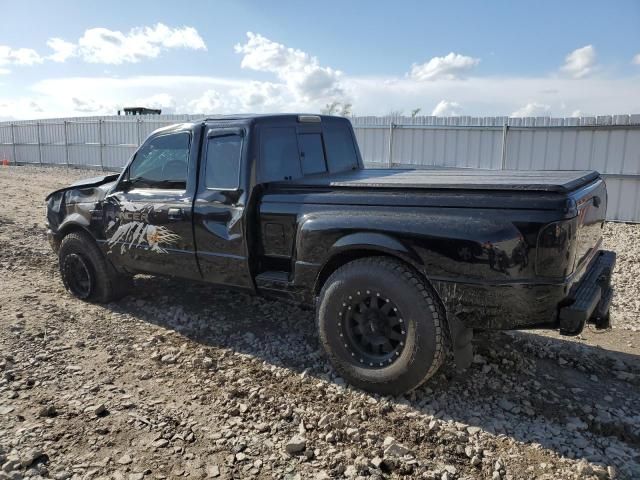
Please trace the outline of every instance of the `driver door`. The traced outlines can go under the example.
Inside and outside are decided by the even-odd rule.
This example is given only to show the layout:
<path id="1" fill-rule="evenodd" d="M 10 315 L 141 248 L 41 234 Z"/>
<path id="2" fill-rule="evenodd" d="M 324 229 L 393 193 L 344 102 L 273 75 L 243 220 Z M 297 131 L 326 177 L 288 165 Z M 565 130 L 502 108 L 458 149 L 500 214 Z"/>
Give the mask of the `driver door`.
<path id="1" fill-rule="evenodd" d="M 200 274 L 196 259 L 192 227 L 193 185 L 189 185 L 189 177 L 192 138 L 190 133 L 185 131 L 158 135 L 147 140 L 137 153 L 115 191 L 106 198 L 104 214 L 107 256 L 130 271 L 200 279 Z"/>

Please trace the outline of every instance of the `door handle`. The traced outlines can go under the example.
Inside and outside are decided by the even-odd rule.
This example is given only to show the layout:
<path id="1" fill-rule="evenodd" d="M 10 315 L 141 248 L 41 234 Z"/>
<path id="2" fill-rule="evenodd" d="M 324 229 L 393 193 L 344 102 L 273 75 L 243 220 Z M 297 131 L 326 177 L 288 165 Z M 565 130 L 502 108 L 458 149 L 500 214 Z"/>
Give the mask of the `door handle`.
<path id="1" fill-rule="evenodd" d="M 184 212 L 182 208 L 169 208 L 168 211 L 168 220 L 171 221 L 178 221 L 183 219 L 184 217 Z"/>

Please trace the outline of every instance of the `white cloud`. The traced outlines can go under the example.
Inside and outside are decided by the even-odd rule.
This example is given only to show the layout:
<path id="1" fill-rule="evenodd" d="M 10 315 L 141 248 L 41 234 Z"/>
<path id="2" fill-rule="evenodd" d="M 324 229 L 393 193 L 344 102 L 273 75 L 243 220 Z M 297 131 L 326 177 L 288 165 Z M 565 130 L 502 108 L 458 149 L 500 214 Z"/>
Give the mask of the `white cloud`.
<path id="1" fill-rule="evenodd" d="M 319 63 L 318 59 L 307 53 L 272 41 L 258 34 L 249 33 L 245 43 L 234 46 L 243 68 L 272 74 L 275 78 L 270 81 L 203 76 L 175 75 L 153 75 L 122 77 L 65 77 L 45 79 L 26 87 L 41 110 L 31 109 L 27 102 L 16 108 L 10 115 L 22 118 L 37 118 L 82 115 L 88 113 L 114 113 L 120 108 L 131 105 L 159 107 L 165 112 L 188 113 L 222 113 L 303 111 L 320 112 L 326 105 L 334 102 L 353 104 L 353 112 L 358 115 L 383 115 L 392 111 L 410 111 L 418 107 L 433 108 L 432 115 L 460 115 L 463 109 L 465 115 L 485 116 L 500 115 L 544 115 L 567 116 L 579 110 L 594 115 L 640 111 L 640 97 L 636 91 L 640 76 L 614 76 L 600 75 L 583 77 L 578 86 L 571 76 L 550 75 L 527 77 L 494 76 L 488 77 L 468 77 L 462 83 L 447 80 L 461 72 L 441 69 L 436 79 L 430 72 L 431 82 L 411 76 L 351 76 Z M 186 40 L 178 35 L 167 44 L 178 44 Z M 1 96 L 7 90 L 0 89 L 0 102 L 12 100 Z M 165 38 L 161 28 L 158 35 Z"/>
<path id="2" fill-rule="evenodd" d="M 112 97 L 100 100 L 87 96 L 87 92 L 82 92 L 83 96 L 72 96 L 70 99 L 71 106 L 74 112 L 83 114 L 98 115 L 111 115 L 116 114 L 117 110 L 121 110 L 125 107 L 136 106 L 143 106 L 149 108 L 157 108 L 162 109 L 163 113 L 174 113 L 176 103 L 174 97 L 166 93 L 160 93 L 145 97 L 133 98 L 132 96 L 123 101 L 117 101 Z"/>
<path id="3" fill-rule="evenodd" d="M 284 85 L 267 82 L 261 82 L 253 81 L 230 90 L 230 95 L 238 101 L 238 106 L 239 110 L 244 111 L 261 112 L 271 110 L 280 110 L 286 107 L 289 101 L 293 102 L 295 99 L 286 99 L 289 93 Z"/>
<path id="4" fill-rule="evenodd" d="M 39 102 L 31 98 L 15 98 L 17 99 L 6 100 L 0 99 L 0 121 L 13 120 L 21 118 L 24 118 L 25 113 L 30 116 L 37 117 L 42 114 L 44 110 Z"/>
<path id="5" fill-rule="evenodd" d="M 637 88 L 639 76 L 583 78 L 578 89 L 573 79 L 551 76 L 527 77 L 471 77 L 463 82 L 425 82 L 404 78 L 379 76 L 373 77 L 345 76 L 341 80 L 344 89 L 353 95 L 353 109 L 356 115 L 384 115 L 391 111 L 409 111 L 420 106 L 428 107 L 427 114 L 444 99 L 464 107 L 452 112 L 476 116 L 506 115 L 524 109 L 529 104 L 549 106 L 548 110 L 544 107 L 535 112 L 530 108 L 527 113 L 558 116 L 570 116 L 577 110 L 593 115 L 600 115 L 640 111 L 640 99 Z M 43 80 L 29 87 L 31 97 L 43 111 L 32 110 L 26 102 L 12 109 L 5 105 L 3 114 L 17 118 L 38 118 L 86 115 L 76 109 L 72 99 L 93 100 L 98 113 L 114 114 L 118 109 L 164 93 L 174 100 L 176 113 L 209 113 L 276 112 L 293 111 L 320 112 L 327 102 L 301 100 L 287 88 L 287 84 L 203 76 L 174 76 L 90 77 L 62 77 Z M 7 89 L 0 89 L 0 103 L 11 101 L 7 96 Z M 164 109 L 171 107 L 161 101 L 160 106 Z M 217 93 L 204 95 L 211 90 Z"/>
<path id="6" fill-rule="evenodd" d="M 149 108 L 161 109 L 163 114 L 175 113 L 176 101 L 174 97 L 167 93 L 159 93 L 146 97 L 142 97 L 135 100 L 135 106 L 143 106 Z"/>
<path id="7" fill-rule="evenodd" d="M 544 115 L 565 116 L 578 109 L 591 115 L 601 115 L 640 111 L 640 96 L 638 90 L 639 76 L 591 77 L 582 79 L 578 89 L 574 79 L 549 75 L 529 77 L 494 76 L 488 77 L 471 77 L 462 82 L 439 81 L 435 82 L 423 82 L 405 78 L 375 76 L 367 77 L 344 76 L 343 84 L 353 95 L 354 112 L 358 115 L 383 115 L 388 112 L 401 110 L 407 112 L 417 107 L 437 105 L 442 99 L 453 99 L 464 108 L 464 115 L 481 116 L 492 116 L 505 115 L 518 110 L 529 103 L 536 103 L 550 106 L 550 110 Z"/>
<path id="8" fill-rule="evenodd" d="M 76 55 L 77 51 L 77 46 L 72 43 L 59 38 L 50 38 L 47 42 L 47 46 L 55 52 L 47 57 L 47 58 L 55 62 L 64 62 L 68 59 Z"/>
<path id="9" fill-rule="evenodd" d="M 460 104 L 456 102 L 452 102 L 444 100 L 441 100 L 436 106 L 433 110 L 431 114 L 433 116 L 456 116 L 460 115 L 461 108 Z"/>
<path id="10" fill-rule="evenodd" d="M 333 68 L 320 66 L 318 59 L 301 50 L 290 48 L 269 39 L 259 34 L 247 32 L 247 43 L 235 45 L 235 51 L 243 55 L 240 67 L 253 70 L 274 73 L 278 79 L 286 85 L 289 90 L 301 100 L 306 101 L 339 97 L 343 96 L 344 92 L 340 82 L 342 72 Z"/>
<path id="11" fill-rule="evenodd" d="M 593 72 L 596 60 L 596 53 L 595 49 L 591 44 L 577 49 L 568 54 L 565 58 L 565 62 L 560 70 L 576 79 L 582 78 Z"/>
<path id="12" fill-rule="evenodd" d="M 109 114 L 113 114 L 115 106 L 112 104 L 107 104 L 97 101 L 92 98 L 84 98 L 72 97 L 71 100 L 72 105 L 75 112 L 80 112 L 81 114 L 102 115 Z"/>
<path id="13" fill-rule="evenodd" d="M 224 110 L 225 100 L 223 95 L 215 89 L 208 89 L 201 96 L 195 99 L 191 100 L 188 104 L 189 111 L 196 113 L 219 114 Z"/>
<path id="14" fill-rule="evenodd" d="M 60 116 L 72 116 L 85 113 L 84 111 L 91 110 L 93 114 L 115 114 L 117 110 L 127 106 L 146 106 L 163 109 L 166 114 L 172 111 L 180 113 L 197 113 L 196 110 L 205 111 L 209 108 L 198 109 L 196 103 L 191 103 L 194 98 L 200 98 L 208 90 L 213 89 L 222 92 L 223 98 L 228 101 L 232 96 L 230 91 L 244 86 L 247 82 L 206 76 L 138 76 L 118 78 L 110 77 L 73 77 L 45 79 L 36 83 L 30 89 L 40 98 L 46 99 L 46 115 L 55 117 Z M 27 111 L 20 114 L 26 118 L 33 117 Z M 73 102 L 73 97 L 79 100 L 83 103 Z M 225 113 L 230 113 L 234 110 L 225 110 Z M 83 111 L 79 111 L 78 105 Z"/>
<path id="15" fill-rule="evenodd" d="M 77 43 L 69 42 L 59 38 L 52 38 L 46 43 L 54 52 L 49 58 L 55 61 L 63 62 L 72 57 L 77 56 L 89 63 L 113 64 L 136 63 L 145 58 L 157 58 L 162 51 L 179 48 L 197 50 L 206 50 L 206 45 L 196 29 L 192 27 L 171 28 L 161 23 L 151 26 L 132 28 L 127 34 L 114 30 L 110 30 L 102 27 L 87 29 Z"/>
<path id="16" fill-rule="evenodd" d="M 635 55 L 632 60 L 632 63 L 636 65 L 640 65 L 640 53 L 639 53 Z"/>
<path id="17" fill-rule="evenodd" d="M 480 59 L 451 52 L 447 55 L 443 57 L 432 57 L 429 61 L 422 64 L 413 64 L 408 75 L 411 79 L 420 80 L 453 79 L 459 78 L 462 73 L 471 69 L 479 64 Z"/>
<path id="18" fill-rule="evenodd" d="M 281 85 L 268 82 L 251 81 L 246 83 L 241 83 L 223 92 L 215 89 L 206 90 L 202 95 L 188 102 L 189 111 L 195 113 L 218 114 L 237 112 L 253 112 L 262 113 L 272 111 L 281 111 L 296 100 L 288 97 L 287 89 Z"/>
<path id="19" fill-rule="evenodd" d="M 549 115 L 551 111 L 551 106 L 547 104 L 543 104 L 536 102 L 530 102 L 524 106 L 513 112 L 512 112 L 510 116 L 515 117 L 529 117 L 534 116 Z"/>
<path id="20" fill-rule="evenodd" d="M 6 68 L 0 68 L 0 75 L 7 75 L 11 73 L 11 70 Z"/>
<path id="21" fill-rule="evenodd" d="M 9 65 L 21 65 L 30 66 L 36 64 L 42 63 L 43 59 L 35 50 L 27 48 L 20 48 L 14 49 L 8 46 L 0 45 L 0 66 Z"/>

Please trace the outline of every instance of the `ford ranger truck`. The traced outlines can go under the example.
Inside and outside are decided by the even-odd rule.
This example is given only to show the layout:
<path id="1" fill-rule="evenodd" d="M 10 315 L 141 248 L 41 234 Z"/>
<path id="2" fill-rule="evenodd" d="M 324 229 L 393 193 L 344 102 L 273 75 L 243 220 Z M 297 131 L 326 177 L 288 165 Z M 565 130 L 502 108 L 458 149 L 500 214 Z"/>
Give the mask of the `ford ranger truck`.
<path id="1" fill-rule="evenodd" d="M 130 292 L 134 274 L 143 273 L 211 283 L 315 307 L 320 342 L 339 374 L 356 387 L 385 394 L 397 394 L 417 387 L 437 371 L 450 350 L 460 369 L 470 364 L 472 331 L 549 328 L 574 336 L 589 322 L 600 328 L 608 328 L 615 254 L 601 249 L 607 201 L 606 184 L 596 171 L 517 171 L 365 169 L 349 120 L 330 116 L 286 114 L 223 116 L 170 126 L 152 132 L 120 173 L 82 181 L 47 195 L 48 238 L 59 259 L 60 275 L 68 292 L 83 300 L 108 303 Z"/>

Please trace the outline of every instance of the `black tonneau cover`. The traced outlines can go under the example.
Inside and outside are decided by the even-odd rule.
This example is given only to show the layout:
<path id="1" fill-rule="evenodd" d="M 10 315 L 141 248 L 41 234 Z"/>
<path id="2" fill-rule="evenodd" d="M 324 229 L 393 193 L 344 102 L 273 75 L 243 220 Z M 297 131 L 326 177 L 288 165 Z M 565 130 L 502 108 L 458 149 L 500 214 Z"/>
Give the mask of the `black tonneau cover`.
<path id="1" fill-rule="evenodd" d="M 536 171 L 449 169 L 365 169 L 339 173 L 312 175 L 286 183 L 290 184 L 319 187 L 363 187 L 429 189 L 470 189 L 493 190 L 519 190 L 567 193 L 587 184 L 598 178 L 600 173 L 593 171 Z"/>

